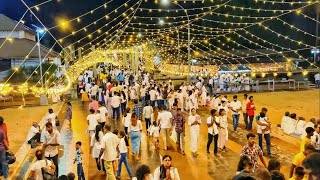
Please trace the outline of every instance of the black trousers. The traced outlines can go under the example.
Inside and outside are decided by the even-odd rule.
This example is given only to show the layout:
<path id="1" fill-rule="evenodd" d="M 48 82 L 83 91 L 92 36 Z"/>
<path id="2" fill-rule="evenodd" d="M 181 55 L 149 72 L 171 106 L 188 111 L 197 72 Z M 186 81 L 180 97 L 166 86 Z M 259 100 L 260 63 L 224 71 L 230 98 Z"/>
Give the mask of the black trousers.
<path id="1" fill-rule="evenodd" d="M 31 144 L 31 141 L 34 140 L 38 142 L 40 142 L 41 133 L 36 133 L 29 141 L 28 139 L 28 144 Z"/>
<path id="2" fill-rule="evenodd" d="M 213 135 L 209 133 L 208 134 L 208 138 L 207 147 L 207 151 L 209 151 L 211 143 L 212 143 L 213 140 L 214 142 L 214 154 L 217 154 L 218 150 L 218 134 L 214 135 Z"/>
<path id="3" fill-rule="evenodd" d="M 146 126 L 146 130 L 148 130 L 151 124 L 151 119 L 149 118 L 145 118 Z"/>
<path id="4" fill-rule="evenodd" d="M 59 162 L 58 153 L 56 156 L 50 157 L 46 157 L 47 160 L 52 160 L 54 164 L 56 169 L 55 168 L 56 174 L 57 178 L 58 177 L 59 167 L 58 166 Z"/>
<path id="5" fill-rule="evenodd" d="M 102 168 L 105 173 L 106 171 L 104 163 L 104 160 L 100 160 L 99 158 L 95 158 L 96 162 L 97 168 L 100 172 L 101 168 L 101 164 L 102 164 Z"/>

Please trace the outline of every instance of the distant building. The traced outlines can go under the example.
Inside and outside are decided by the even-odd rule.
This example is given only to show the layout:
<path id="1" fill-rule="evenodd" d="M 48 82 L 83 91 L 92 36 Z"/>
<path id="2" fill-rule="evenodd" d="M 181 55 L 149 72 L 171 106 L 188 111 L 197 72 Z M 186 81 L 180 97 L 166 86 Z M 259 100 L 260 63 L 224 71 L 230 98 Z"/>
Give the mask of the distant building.
<path id="1" fill-rule="evenodd" d="M 22 63 L 24 63 L 20 66 L 39 66 L 39 57 L 36 36 L 36 32 L 30 28 L 21 23 L 14 20 L 0 13 L 0 79 L 4 77 L 7 71 L 15 67 L 17 67 Z M 43 62 L 47 61 L 56 63 L 56 64 L 60 65 L 59 54 L 41 45 L 40 51 Z M 12 31 L 17 24 L 17 26 L 13 32 Z M 3 45 L 3 43 L 7 38 L 7 40 Z M 25 57 L 27 59 L 24 61 Z M 42 58 L 47 57 L 44 59 Z"/>

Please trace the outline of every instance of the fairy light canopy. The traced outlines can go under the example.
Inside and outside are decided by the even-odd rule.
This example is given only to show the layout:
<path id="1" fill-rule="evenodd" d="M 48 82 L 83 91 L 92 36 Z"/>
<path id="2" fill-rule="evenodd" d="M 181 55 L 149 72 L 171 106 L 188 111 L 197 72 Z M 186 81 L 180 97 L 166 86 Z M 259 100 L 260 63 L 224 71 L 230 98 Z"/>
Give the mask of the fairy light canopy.
<path id="1" fill-rule="evenodd" d="M 62 53 L 68 47 L 75 47 L 67 53 L 74 54 L 74 66 L 81 62 L 79 57 L 85 58 L 89 61 L 96 62 L 94 57 L 100 57 L 103 53 L 122 50 L 133 52 L 134 47 L 148 44 L 157 48 L 152 49 L 152 54 L 147 55 L 150 60 L 154 54 L 161 58 L 161 62 L 168 64 L 188 64 L 188 44 L 190 44 L 191 59 L 196 59 L 198 64 L 214 65 L 229 65 L 233 64 L 250 66 L 255 63 L 272 63 L 279 66 L 281 62 L 296 58 L 302 60 L 305 68 L 318 68 L 311 57 L 310 50 L 320 47 L 318 43 L 320 38 L 316 32 L 316 26 L 319 21 L 316 17 L 320 10 L 319 0 L 301 0 L 297 1 L 289 0 L 185 0 L 99 0 L 92 2 L 81 0 L 52 0 L 40 1 L 14 0 L 5 5 L 11 7 L 11 11 L 18 3 L 20 17 L 16 17 L 20 23 L 29 24 L 34 23 L 43 28 L 47 33 L 43 40 L 49 48 Z M 76 76 L 80 68 L 71 68 L 72 72 L 78 69 L 77 73 L 71 72 L 72 76 Z M 68 77 L 72 81 L 75 77 Z M 191 38 L 188 43 L 188 34 Z M 92 62 L 87 65 L 93 66 Z M 6 42 L 10 41 L 10 36 Z"/>

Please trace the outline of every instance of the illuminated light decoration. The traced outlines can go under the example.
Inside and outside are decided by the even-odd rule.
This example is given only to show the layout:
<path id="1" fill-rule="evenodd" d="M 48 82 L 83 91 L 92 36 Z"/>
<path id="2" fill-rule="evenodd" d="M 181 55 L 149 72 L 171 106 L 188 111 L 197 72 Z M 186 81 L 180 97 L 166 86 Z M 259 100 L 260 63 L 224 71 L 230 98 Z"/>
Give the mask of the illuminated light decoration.
<path id="1" fill-rule="evenodd" d="M 5 96 L 9 94 L 13 89 L 10 85 L 11 84 L 0 84 L 0 94 Z"/>
<path id="2" fill-rule="evenodd" d="M 198 36 L 194 42 L 197 43 L 201 42 L 206 44 L 206 40 L 209 40 L 214 36 L 210 37 L 206 35 L 203 35 L 203 38 L 198 38 Z M 172 49 L 175 49 L 171 47 L 173 46 L 165 46 L 169 44 L 168 43 L 169 42 L 175 41 L 172 39 L 168 39 L 168 42 L 166 42 L 166 44 L 161 45 L 160 48 L 163 49 L 159 51 L 164 51 Z M 223 52 L 224 47 L 228 47 L 227 43 L 228 39 L 224 39 L 223 41 L 222 39 L 219 49 Z M 157 33 L 151 32 L 146 29 L 147 30 L 138 30 L 142 32 L 146 31 L 147 34 L 143 36 L 147 38 L 151 36 L 147 35 L 152 33 L 152 35 L 156 36 L 160 34 L 160 30 L 159 33 Z M 116 31 L 117 33 L 113 36 L 118 37 L 122 37 L 125 35 L 119 32 L 124 32 L 122 31 Z M 238 43 L 233 39 L 234 40 L 230 40 L 230 43 L 240 46 L 239 43 Z M 111 40 L 110 42 L 114 43 L 119 42 L 124 42 L 120 40 Z M 290 41 L 290 37 L 286 36 L 283 36 L 289 43 Z M 297 45 L 303 45 L 303 42 L 301 41 L 296 41 Z M 251 44 L 254 44 L 260 47 L 257 42 L 252 41 Z M 286 52 L 283 48 L 282 50 L 278 52 L 281 54 Z M 262 28 L 266 30 L 270 29 L 267 27 L 263 27 L 263 25 L 261 25 Z M 232 22 L 231 21 L 230 25 L 237 25 L 236 23 Z M 138 39 L 133 39 L 131 40 L 135 43 L 137 40 Z M 289 52 L 296 52 L 296 50 L 292 50 L 290 51 L 286 51 Z M 261 56 L 269 56 L 266 54 L 261 54 Z M 208 43 L 208 47 L 213 46 L 209 43 Z M 231 28 L 230 27 L 229 32 L 232 31 L 233 28 Z M 295 29 L 294 26 L 291 26 L 289 27 Z M 229 18 L 231 18 L 232 15 L 229 14 Z M 263 40 L 264 43 L 267 43 L 267 41 Z M 179 29 L 183 28 L 183 26 L 179 27 Z M 94 44 L 100 45 L 99 43 L 100 42 Z M 296 3 L 290 3 L 290 5 L 294 4 Z M 279 11 L 281 12 L 285 12 L 285 10 L 283 11 Z M 244 57 L 238 57 L 241 58 L 246 58 Z M 277 35 L 281 37 L 282 37 L 281 35 Z M 230 56 L 232 57 L 231 59 L 235 56 Z M 262 8 L 261 11 L 264 11 Z M 243 24 L 246 25 L 250 25 L 248 24 Z M 209 34 L 211 29 L 210 30 L 209 28 Z M 205 37 L 209 37 L 210 38 L 205 38 Z M 236 9 L 238 8 L 234 8 L 232 9 Z M 275 11 L 273 10 L 273 12 L 277 12 Z M 272 19 L 272 18 L 273 17 L 269 18 Z M 97 31 L 98 33 L 100 32 L 98 31 Z M 89 33 L 92 34 L 92 32 Z M 79 42 L 79 40 L 76 41 Z M 184 33 L 183 31 L 182 34 Z M 108 33 L 103 33 L 106 34 Z M 201 46 L 203 45 L 202 43 Z M 223 7 L 222 5 L 221 7 Z M 241 16 L 240 18 L 242 18 Z M 276 19 L 275 17 L 274 19 Z M 244 28 L 246 28 L 245 26 Z M 115 39 L 117 39 L 116 37 Z M 151 39 L 153 39 L 152 37 Z M 164 40 L 166 40 L 165 38 Z M 198 44 L 197 46 L 199 46 Z M 107 45 L 106 47 L 108 47 Z M 232 46 L 231 48 L 233 48 Z M 88 49 L 87 47 L 86 49 Z M 273 49 L 272 47 L 271 49 Z M 198 49 L 197 51 L 199 51 Z M 216 53 L 215 51 L 214 53 Z M 247 54 L 246 56 L 248 56 Z M 186 74 L 185 72 L 184 74 Z M 104 39 L 105 41 L 105 38 Z M 114 44 L 113 45 L 114 47 Z"/>
<path id="3" fill-rule="evenodd" d="M 308 71 L 304 70 L 302 73 L 303 77 L 304 76 L 308 75 Z"/>
<path id="4" fill-rule="evenodd" d="M 277 73 L 273 73 L 273 75 L 275 78 L 278 74 Z"/>
<path id="5" fill-rule="evenodd" d="M 287 75 L 288 77 L 292 76 L 292 72 L 288 72 Z"/>

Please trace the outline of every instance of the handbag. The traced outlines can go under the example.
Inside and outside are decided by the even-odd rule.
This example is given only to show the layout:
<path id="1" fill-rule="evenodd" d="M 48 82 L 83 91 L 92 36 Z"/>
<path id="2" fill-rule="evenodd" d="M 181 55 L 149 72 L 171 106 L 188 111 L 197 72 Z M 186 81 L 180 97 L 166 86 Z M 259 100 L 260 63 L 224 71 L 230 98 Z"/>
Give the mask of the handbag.
<path id="1" fill-rule="evenodd" d="M 58 119 L 57 119 L 55 123 L 56 126 L 60 126 L 60 123 Z"/>
<path id="2" fill-rule="evenodd" d="M 7 151 L 6 154 L 6 162 L 7 160 L 8 164 L 12 164 L 16 161 L 16 157 L 15 156 L 11 151 Z"/>
<path id="3" fill-rule="evenodd" d="M 55 174 L 55 169 L 54 169 L 50 167 L 48 167 L 48 163 L 47 161 L 49 160 L 45 160 L 46 164 L 46 167 L 42 167 L 41 169 L 43 177 L 43 180 L 57 180 L 57 178 Z"/>

